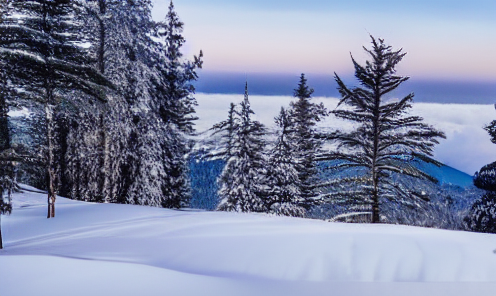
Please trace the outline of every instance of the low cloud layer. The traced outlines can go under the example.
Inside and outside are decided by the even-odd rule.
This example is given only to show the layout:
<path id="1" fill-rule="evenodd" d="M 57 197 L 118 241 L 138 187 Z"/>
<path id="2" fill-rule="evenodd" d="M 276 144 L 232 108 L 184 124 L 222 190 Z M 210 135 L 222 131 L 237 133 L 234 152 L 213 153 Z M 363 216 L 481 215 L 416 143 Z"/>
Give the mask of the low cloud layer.
<path id="1" fill-rule="evenodd" d="M 436 159 L 452 167 L 472 175 L 484 165 L 496 161 L 496 145 L 491 143 L 489 136 L 483 127 L 496 118 L 496 111 L 492 105 L 449 104 L 417 103 L 412 107 L 411 114 L 422 116 L 427 123 L 445 132 L 447 139 L 442 139 L 440 144 L 435 148 L 434 155 Z M 216 123 L 225 119 L 231 102 L 238 103 L 243 99 L 243 95 L 208 94 L 199 94 L 196 96 L 198 101 L 197 114 L 200 118 L 197 123 L 197 130 L 202 131 L 206 130 Z M 288 96 L 255 96 L 250 96 L 250 102 L 258 120 L 269 126 L 274 126 L 274 117 L 278 115 L 281 107 L 288 107 L 293 98 Z M 329 116 L 321 126 L 331 129 L 349 125 L 349 123 Z M 323 103 L 329 109 L 334 109 L 338 101 L 334 98 L 326 98 L 318 97 L 313 100 Z"/>

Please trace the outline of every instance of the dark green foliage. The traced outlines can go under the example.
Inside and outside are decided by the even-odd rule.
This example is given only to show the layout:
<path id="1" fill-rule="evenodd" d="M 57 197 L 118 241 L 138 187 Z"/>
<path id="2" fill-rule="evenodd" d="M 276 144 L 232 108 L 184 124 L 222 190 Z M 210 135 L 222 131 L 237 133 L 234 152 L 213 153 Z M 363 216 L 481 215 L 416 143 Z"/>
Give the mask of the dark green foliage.
<path id="1" fill-rule="evenodd" d="M 495 191 L 496 193 L 496 162 L 483 166 L 480 170 L 480 171 L 475 173 L 473 180 L 475 186 L 481 189 L 482 189 L 490 191 Z"/>
<path id="2" fill-rule="evenodd" d="M 483 197 L 475 202 L 466 218 L 464 220 L 467 226 L 467 228 L 473 231 L 487 233 L 496 233 L 496 193 L 491 191 L 486 193 Z"/>

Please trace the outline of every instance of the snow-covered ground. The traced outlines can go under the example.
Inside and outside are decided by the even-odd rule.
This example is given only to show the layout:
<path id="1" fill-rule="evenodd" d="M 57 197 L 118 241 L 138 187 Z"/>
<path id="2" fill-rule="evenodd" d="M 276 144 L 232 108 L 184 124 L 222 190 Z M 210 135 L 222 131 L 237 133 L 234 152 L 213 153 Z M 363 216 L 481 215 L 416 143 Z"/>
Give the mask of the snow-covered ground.
<path id="1" fill-rule="evenodd" d="M 496 235 L 385 225 L 343 224 L 312 220 L 252 214 L 195 211 L 191 210 L 180 211 L 127 205 L 86 203 L 57 198 L 56 219 L 46 219 L 46 195 L 35 193 L 23 193 L 14 195 L 14 210 L 11 216 L 2 216 L 2 227 L 5 249 L 0 251 L 0 296 L 59 295 L 352 295 L 495 295 L 496 287 Z"/>

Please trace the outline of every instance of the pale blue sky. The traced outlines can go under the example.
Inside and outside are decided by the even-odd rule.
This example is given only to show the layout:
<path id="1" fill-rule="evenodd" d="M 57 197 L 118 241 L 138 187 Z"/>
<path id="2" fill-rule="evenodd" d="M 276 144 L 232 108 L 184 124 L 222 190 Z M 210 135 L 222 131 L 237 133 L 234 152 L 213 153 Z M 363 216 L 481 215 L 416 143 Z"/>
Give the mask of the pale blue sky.
<path id="1" fill-rule="evenodd" d="M 289 0 L 175 0 L 174 4 L 180 17 L 185 24 L 186 50 L 191 55 L 203 49 L 205 56 L 204 71 L 248 73 L 304 73 L 350 75 L 353 70 L 349 55 L 350 51 L 360 61 L 364 61 L 363 45 L 369 46 L 369 34 L 383 38 L 395 48 L 403 48 L 408 53 L 398 69 L 402 74 L 428 79 L 451 80 L 475 80 L 496 81 L 496 0 L 417 0 L 413 1 L 387 0 L 376 1 L 364 0 L 334 1 L 310 0 L 301 1 Z M 153 0 L 155 6 L 153 13 L 155 19 L 162 20 L 167 10 L 169 0 Z"/>

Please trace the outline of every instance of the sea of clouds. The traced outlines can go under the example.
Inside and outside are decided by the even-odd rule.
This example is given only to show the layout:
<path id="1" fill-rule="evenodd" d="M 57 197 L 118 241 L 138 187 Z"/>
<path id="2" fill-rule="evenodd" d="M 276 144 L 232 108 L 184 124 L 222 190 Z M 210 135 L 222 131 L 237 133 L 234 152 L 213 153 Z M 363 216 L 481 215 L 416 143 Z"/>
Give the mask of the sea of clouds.
<path id="1" fill-rule="evenodd" d="M 422 116 L 425 122 L 444 132 L 447 138 L 440 140 L 440 144 L 434 149 L 434 157 L 447 165 L 472 175 L 483 166 L 496 160 L 496 145 L 491 143 L 489 134 L 482 128 L 496 118 L 496 112 L 493 105 L 469 104 L 414 103 L 409 114 Z M 196 95 L 198 103 L 197 110 L 198 119 L 196 128 L 199 132 L 207 130 L 214 124 L 227 118 L 230 103 L 240 103 L 243 99 L 243 95 L 237 94 L 208 94 L 200 93 Z M 287 107 L 294 98 L 287 96 L 264 96 L 250 95 L 249 99 L 255 114 L 255 118 L 269 127 L 274 127 L 274 117 L 278 115 L 281 107 Z M 350 124 L 334 117 L 330 116 L 320 124 L 327 129 L 350 127 Z M 334 110 L 338 102 L 337 98 L 315 97 L 314 102 L 322 102 L 330 110 Z"/>

